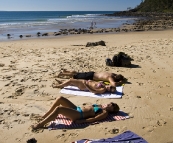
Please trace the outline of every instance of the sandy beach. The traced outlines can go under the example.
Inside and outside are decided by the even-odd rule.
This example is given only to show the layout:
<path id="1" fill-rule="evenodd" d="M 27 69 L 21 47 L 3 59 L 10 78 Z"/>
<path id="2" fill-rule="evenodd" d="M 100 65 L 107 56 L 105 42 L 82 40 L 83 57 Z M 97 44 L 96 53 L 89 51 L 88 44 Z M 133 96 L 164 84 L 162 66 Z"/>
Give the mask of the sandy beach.
<path id="1" fill-rule="evenodd" d="M 0 143 L 23 143 L 32 138 L 36 139 L 38 143 L 45 143 L 49 142 L 54 143 L 68 143 L 83 139 L 97 139 L 113 137 L 126 131 L 130 130 L 142 137 L 150 143 L 164 143 L 173 142 L 172 130 L 173 128 L 173 80 L 173 64 L 171 64 L 173 59 L 173 30 L 167 30 L 163 31 L 152 31 L 121 33 L 95 34 L 78 35 L 55 37 L 51 38 L 47 37 L 43 39 L 32 39 L 13 41 L 8 41 L 0 42 Z M 110 102 L 116 102 L 124 112 L 128 113 L 131 118 L 126 120 L 107 122 L 89 126 L 85 128 L 75 129 L 61 129 L 48 131 L 48 129 L 40 130 L 37 132 L 32 132 L 29 128 L 35 121 L 31 119 L 33 114 L 38 114 L 43 115 L 50 107 L 56 98 L 62 96 L 64 96 L 80 107 L 84 103 L 91 104 L 95 103 L 102 104 Z M 124 86 L 122 99 L 104 99 L 61 94 L 59 89 L 53 89 L 51 86 L 56 76 L 61 69 L 84 71 L 108 71 L 124 75 L 128 79 L 128 83 Z M 114 67 L 109 67 L 105 65 L 105 59 L 110 58 L 120 51 L 124 52 L 134 58 L 133 64 L 132 68 Z M 87 42 L 96 42 L 102 40 L 106 42 L 106 46 L 86 47 Z M 113 129 L 118 129 L 119 133 L 112 133 Z"/>

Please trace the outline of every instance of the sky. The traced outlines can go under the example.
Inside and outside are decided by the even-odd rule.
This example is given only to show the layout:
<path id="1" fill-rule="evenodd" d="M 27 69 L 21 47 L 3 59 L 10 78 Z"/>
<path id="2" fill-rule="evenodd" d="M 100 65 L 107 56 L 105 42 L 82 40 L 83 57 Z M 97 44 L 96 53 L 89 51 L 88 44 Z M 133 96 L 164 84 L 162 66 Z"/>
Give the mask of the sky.
<path id="1" fill-rule="evenodd" d="M 0 10 L 7 11 L 120 11 L 127 10 L 127 7 L 131 7 L 133 8 L 140 4 L 141 2 L 141 0 L 0 0 Z"/>

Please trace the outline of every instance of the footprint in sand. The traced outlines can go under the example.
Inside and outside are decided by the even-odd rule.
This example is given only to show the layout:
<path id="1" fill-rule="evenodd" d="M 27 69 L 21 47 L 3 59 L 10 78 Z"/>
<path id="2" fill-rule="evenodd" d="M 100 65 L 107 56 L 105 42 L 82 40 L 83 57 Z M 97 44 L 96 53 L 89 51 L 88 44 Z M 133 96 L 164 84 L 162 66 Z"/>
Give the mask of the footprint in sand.
<path id="1" fill-rule="evenodd" d="M 110 133 L 113 134 L 118 134 L 120 132 L 118 128 L 114 128 L 107 131 Z"/>
<path id="2" fill-rule="evenodd" d="M 168 93 L 167 96 L 169 98 L 173 98 L 172 93 Z"/>
<path id="3" fill-rule="evenodd" d="M 15 94 L 11 94 L 13 95 L 7 97 L 7 98 L 16 99 L 17 99 L 17 96 Z"/>
<path id="4" fill-rule="evenodd" d="M 24 92 L 25 88 L 26 87 L 22 86 L 20 87 L 15 90 L 15 95 L 17 96 L 21 96 Z"/>
<path id="5" fill-rule="evenodd" d="M 170 107 L 170 111 L 173 111 L 173 107 Z"/>
<path id="6" fill-rule="evenodd" d="M 0 63 L 0 67 L 4 67 L 5 65 L 6 64 Z"/>
<path id="7" fill-rule="evenodd" d="M 12 70 L 9 68 L 5 68 L 1 70 L 1 72 L 6 73 L 6 72 L 10 72 Z"/>
<path id="8" fill-rule="evenodd" d="M 64 132 L 63 134 L 55 136 L 57 137 L 55 138 L 61 138 L 65 136 Z"/>
<path id="9" fill-rule="evenodd" d="M 8 75 L 4 76 L 3 75 L 3 79 L 10 80 L 13 78 L 14 78 L 14 76 Z"/>
<path id="10" fill-rule="evenodd" d="M 33 120 L 38 122 L 44 119 L 42 117 L 41 115 L 32 113 L 31 115 L 30 113 L 30 120 Z"/>
<path id="11" fill-rule="evenodd" d="M 29 130 L 31 130 L 32 133 L 41 133 L 45 130 L 44 129 L 40 129 L 42 128 L 34 130 L 30 127 Z"/>
<path id="12" fill-rule="evenodd" d="M 155 128 L 156 127 L 151 125 L 149 126 L 141 128 L 145 130 L 148 132 L 153 132 Z"/>
<path id="13" fill-rule="evenodd" d="M 6 122 L 5 122 L 3 127 L 1 128 L 6 129 L 8 129 L 13 128 L 10 123 Z"/>
<path id="14" fill-rule="evenodd" d="M 167 122 L 161 119 L 162 120 L 158 120 L 157 123 L 158 126 L 162 126 L 166 125 Z"/>
<path id="15" fill-rule="evenodd" d="M 80 134 L 77 133 L 69 133 L 69 136 L 76 137 Z"/>
<path id="16" fill-rule="evenodd" d="M 0 124 L 5 124 L 5 119 L 0 119 Z"/>

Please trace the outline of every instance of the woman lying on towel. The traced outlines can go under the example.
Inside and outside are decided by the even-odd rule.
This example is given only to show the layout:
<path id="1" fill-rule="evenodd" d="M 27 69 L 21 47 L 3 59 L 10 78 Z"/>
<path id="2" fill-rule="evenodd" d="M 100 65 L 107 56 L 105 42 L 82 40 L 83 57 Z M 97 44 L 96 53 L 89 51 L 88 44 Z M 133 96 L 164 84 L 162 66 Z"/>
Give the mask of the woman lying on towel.
<path id="1" fill-rule="evenodd" d="M 74 79 L 72 79 L 72 78 L 62 83 L 61 81 L 57 80 L 56 79 L 57 83 L 53 83 L 52 87 L 55 88 L 62 88 L 68 86 L 75 86 L 79 88 L 81 90 L 89 90 L 89 91 L 94 93 L 97 94 L 101 94 L 106 92 L 107 91 L 113 93 L 117 90 L 116 89 L 114 86 L 104 84 L 104 82 L 99 82 L 91 80 Z"/>
<path id="2" fill-rule="evenodd" d="M 87 105 L 83 107 L 79 107 L 75 105 L 70 101 L 67 99 L 63 97 L 59 97 L 55 102 L 47 113 L 41 117 L 42 119 L 43 120 L 38 123 L 39 124 L 33 125 L 30 127 L 34 130 L 42 127 L 49 122 L 55 120 L 58 114 L 61 114 L 65 116 L 73 121 L 77 123 L 84 123 L 89 122 L 87 123 L 98 121 L 104 119 L 108 116 L 109 113 L 116 113 L 119 111 L 119 107 L 116 103 L 112 103 L 112 102 L 108 104 L 104 107 L 101 105 L 94 104 L 89 106 L 90 105 Z"/>

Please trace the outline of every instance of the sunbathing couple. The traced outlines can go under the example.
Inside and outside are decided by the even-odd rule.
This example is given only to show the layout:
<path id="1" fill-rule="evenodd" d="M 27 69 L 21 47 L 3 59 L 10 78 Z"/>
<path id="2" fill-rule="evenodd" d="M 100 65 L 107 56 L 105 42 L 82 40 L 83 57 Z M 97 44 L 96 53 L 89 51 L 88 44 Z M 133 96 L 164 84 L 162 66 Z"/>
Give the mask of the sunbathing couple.
<path id="1" fill-rule="evenodd" d="M 51 86 L 54 88 L 62 88 L 69 85 L 78 87 L 81 90 L 88 90 L 96 94 L 100 93 L 100 94 L 105 92 L 107 91 L 113 93 L 116 91 L 116 86 L 121 85 L 124 79 L 124 78 L 121 74 L 117 74 L 106 72 L 87 72 L 79 73 L 75 71 L 70 71 L 64 70 L 58 74 L 58 77 L 61 77 L 68 76 L 70 79 L 64 82 L 62 82 L 58 80 L 55 81 L 58 81 Z M 105 84 L 104 82 L 109 82 L 110 84 L 110 85 Z"/>

